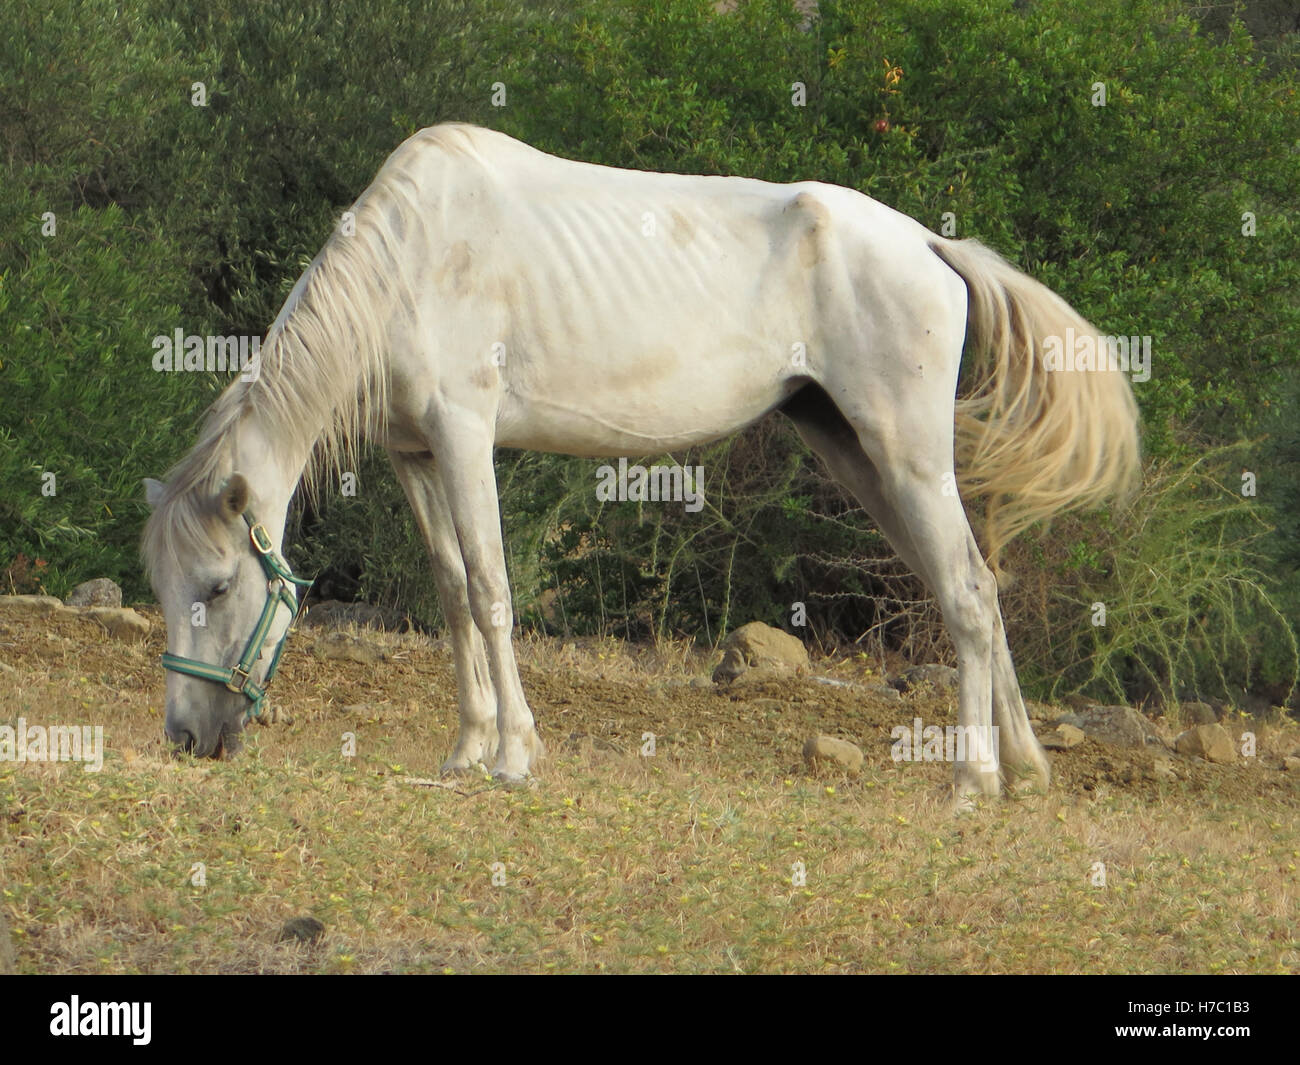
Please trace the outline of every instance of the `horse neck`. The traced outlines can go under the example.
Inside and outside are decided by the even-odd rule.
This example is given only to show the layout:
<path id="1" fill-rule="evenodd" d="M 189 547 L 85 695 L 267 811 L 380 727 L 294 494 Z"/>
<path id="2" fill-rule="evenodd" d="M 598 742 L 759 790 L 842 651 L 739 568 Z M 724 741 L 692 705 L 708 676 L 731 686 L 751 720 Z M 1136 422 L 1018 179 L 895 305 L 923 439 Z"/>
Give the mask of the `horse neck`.
<path id="1" fill-rule="evenodd" d="M 264 524 L 277 545 L 282 544 L 284 527 L 290 502 L 304 471 L 311 449 L 311 443 L 291 439 L 273 425 L 267 424 L 254 407 L 244 414 L 237 425 L 232 453 L 234 470 L 243 474 L 253 488 L 254 500 L 250 505 L 256 518 Z"/>

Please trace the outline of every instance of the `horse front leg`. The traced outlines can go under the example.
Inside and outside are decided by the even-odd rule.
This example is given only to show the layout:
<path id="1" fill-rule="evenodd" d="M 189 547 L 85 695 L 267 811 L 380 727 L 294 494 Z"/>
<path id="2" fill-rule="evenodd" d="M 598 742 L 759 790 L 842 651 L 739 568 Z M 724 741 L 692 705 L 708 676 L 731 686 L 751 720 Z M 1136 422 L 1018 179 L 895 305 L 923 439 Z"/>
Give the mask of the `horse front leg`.
<path id="1" fill-rule="evenodd" d="M 513 609 L 506 567 L 494 466 L 492 428 L 486 418 L 460 408 L 444 408 L 428 428 L 435 443 L 435 461 L 464 565 L 470 614 L 483 642 L 497 702 L 498 751 L 493 775 L 502 780 L 519 781 L 525 779 L 545 752 L 525 697 L 512 647 Z"/>
<path id="2" fill-rule="evenodd" d="M 389 457 L 406 494 L 430 554 L 447 631 L 451 637 L 458 692 L 459 732 L 453 752 L 440 769 L 445 773 L 469 770 L 478 765 L 490 765 L 497 752 L 496 696 L 493 687 L 484 643 L 473 621 L 468 597 L 466 572 L 441 481 L 430 454 L 416 455 L 389 451 Z"/>

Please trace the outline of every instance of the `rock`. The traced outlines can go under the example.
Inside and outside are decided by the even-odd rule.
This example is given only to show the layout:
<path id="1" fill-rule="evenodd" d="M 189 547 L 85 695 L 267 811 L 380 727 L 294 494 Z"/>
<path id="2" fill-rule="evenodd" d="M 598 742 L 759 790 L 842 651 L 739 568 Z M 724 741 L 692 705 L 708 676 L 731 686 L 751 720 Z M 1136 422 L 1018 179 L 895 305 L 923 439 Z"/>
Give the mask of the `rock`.
<path id="1" fill-rule="evenodd" d="M 1202 724 L 1184 732 L 1175 739 L 1175 748 L 1178 753 L 1222 764 L 1234 763 L 1237 758 L 1236 747 L 1230 734 L 1219 724 Z"/>
<path id="2" fill-rule="evenodd" d="M 750 622 L 732 632 L 720 645 L 724 653 L 723 661 L 714 672 L 715 682 L 726 683 L 734 679 L 747 669 L 765 666 L 778 673 L 793 673 L 807 670 L 809 663 L 807 650 L 798 638 L 761 622 Z"/>
<path id="3" fill-rule="evenodd" d="M 713 687 L 713 682 L 708 676 L 698 676 L 691 678 L 688 686 L 693 689 L 704 689 Z"/>
<path id="4" fill-rule="evenodd" d="M 149 620 L 130 608 L 90 607 L 84 610 L 84 615 L 99 622 L 113 638 L 125 642 L 142 642 L 147 636 L 151 627 Z"/>
<path id="5" fill-rule="evenodd" d="M 1286 756 L 1283 761 L 1283 767 L 1285 771 L 1296 772 L 1300 772 L 1300 757 L 1294 756 Z"/>
<path id="6" fill-rule="evenodd" d="M 1155 726 L 1143 715 L 1128 706 L 1094 706 L 1065 716 L 1061 720 L 1072 719 L 1068 722 L 1081 728 L 1089 737 L 1114 746 L 1141 748 L 1148 744 L 1161 745 Z"/>
<path id="7" fill-rule="evenodd" d="M 324 933 L 324 925 L 314 917 L 308 916 L 302 916 L 289 919 L 283 925 L 278 940 L 302 943 L 316 943 Z"/>
<path id="8" fill-rule="evenodd" d="M 107 607 L 120 608 L 122 604 L 122 588 L 109 578 L 98 578 L 78 584 L 65 600 L 65 604 L 72 607 Z"/>
<path id="9" fill-rule="evenodd" d="M 869 694 L 887 702 L 901 702 L 901 694 L 897 689 L 886 683 L 872 683 L 864 686 L 864 691 Z"/>
<path id="10" fill-rule="evenodd" d="M 1214 724 L 1218 722 L 1218 716 L 1210 705 L 1204 702 L 1194 701 L 1181 703 L 1181 709 L 1185 722 L 1190 726 Z"/>
<path id="11" fill-rule="evenodd" d="M 1040 744 L 1047 749 L 1058 750 L 1065 750 L 1076 746 L 1083 742 L 1086 737 L 1084 730 L 1067 723 L 1060 723 L 1053 728 L 1043 733 L 1038 736 Z"/>
<path id="12" fill-rule="evenodd" d="M 373 665 L 385 660 L 386 656 L 376 648 L 349 634 L 340 632 L 332 632 L 319 641 L 316 646 L 316 652 L 323 657 L 335 660 L 350 661 L 367 665 Z"/>
<path id="13" fill-rule="evenodd" d="M 889 683 L 898 690 L 905 693 L 930 684 L 938 690 L 954 691 L 958 690 L 958 672 L 955 668 L 938 664 L 926 664 L 908 669 L 900 676 L 891 678 Z"/>
<path id="14" fill-rule="evenodd" d="M 830 765 L 856 774 L 862 768 L 865 759 L 862 750 L 856 745 L 848 741 L 820 734 L 807 740 L 803 748 L 803 758 L 811 770 L 823 765 Z"/>
<path id="15" fill-rule="evenodd" d="M 714 670 L 712 676 L 712 682 L 716 684 L 729 684 L 742 674 L 748 667 L 741 652 L 733 647 L 725 653 L 722 661 Z"/>
<path id="16" fill-rule="evenodd" d="M 787 680 L 791 675 L 789 671 L 770 665 L 759 665 L 746 670 L 731 681 L 731 686 L 735 688 L 741 688 L 775 682 L 781 682 Z"/>
<path id="17" fill-rule="evenodd" d="M 25 618 L 45 617 L 54 614 L 71 615 L 75 612 L 67 608 L 57 597 L 42 595 L 0 595 L 0 617 Z"/>
<path id="18" fill-rule="evenodd" d="M 1044 704 L 1031 700 L 1024 700 L 1027 714 L 1030 720 L 1050 720 L 1056 716 L 1055 711 L 1050 707 Z"/>

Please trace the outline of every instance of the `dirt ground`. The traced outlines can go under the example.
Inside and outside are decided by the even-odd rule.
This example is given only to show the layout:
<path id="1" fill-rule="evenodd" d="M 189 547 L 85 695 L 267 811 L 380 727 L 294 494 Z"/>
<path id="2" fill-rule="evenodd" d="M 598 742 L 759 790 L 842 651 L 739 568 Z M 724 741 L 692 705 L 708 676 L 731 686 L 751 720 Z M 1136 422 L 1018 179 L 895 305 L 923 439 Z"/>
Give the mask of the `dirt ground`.
<path id="1" fill-rule="evenodd" d="M 524 685 L 544 741 L 551 750 L 585 744 L 635 757 L 645 732 L 655 733 L 657 746 L 733 749 L 737 762 L 763 762 L 771 773 L 802 773 L 801 749 L 808 736 L 825 733 L 860 744 L 869 767 L 897 768 L 890 757 L 891 729 L 919 717 L 927 724 L 955 724 L 956 694 L 928 687 L 895 701 L 872 694 L 869 686 L 883 681 L 880 665 L 862 656 L 814 661 L 812 674 L 853 685 L 828 685 L 806 676 L 721 686 L 694 687 L 690 680 L 707 676 L 718 656 L 678 646 L 665 652 L 604 639 L 532 637 L 516 642 Z M 419 635 L 352 630 L 347 643 L 362 646 L 366 662 L 331 657 L 329 632 L 309 628 L 292 636 L 271 699 L 292 712 L 292 732 L 337 731 L 342 720 L 412 732 L 411 770 L 433 773 L 450 749 L 455 719 L 455 676 L 446 642 Z M 0 620 L 0 663 L 50 679 L 75 676 L 98 694 L 116 693 L 115 704 L 144 709 L 110 732 L 108 746 L 161 756 L 163 676 L 157 657 L 164 650 L 165 627 L 157 608 L 137 607 L 154 625 L 146 643 L 134 646 L 113 642 L 93 620 L 60 617 L 19 626 Z M 1157 761 L 1173 762 L 1179 789 L 1190 795 L 1209 789 L 1224 798 L 1300 795 L 1300 773 L 1283 771 L 1283 756 L 1300 753 L 1300 730 L 1280 712 L 1265 720 L 1242 716 L 1221 722 L 1238 738 L 1245 729 L 1256 732 L 1259 754 L 1234 766 L 1218 766 L 1154 746 L 1138 749 L 1113 746 L 1088 738 L 1079 747 L 1051 753 L 1054 789 L 1086 796 L 1102 786 L 1154 797 L 1168 788 L 1153 771 Z M 1182 725 L 1156 719 L 1157 730 L 1168 745 Z M 941 784 L 951 769 L 927 765 Z M 1042 707 L 1047 721 L 1066 707 Z M 890 673 L 907 665 L 892 661 L 885 666 Z M 0 710 L 15 717 L 12 702 Z"/>
<path id="2" fill-rule="evenodd" d="M 1054 777 L 1046 795 L 1005 797 L 959 819 L 944 810 L 952 766 L 891 760 L 895 725 L 955 723 L 955 693 L 927 686 L 894 699 L 867 689 L 904 665 L 852 657 L 814 660 L 812 675 L 719 688 L 704 681 L 717 658 L 683 645 L 644 647 L 597 639 L 518 638 L 522 678 L 549 754 L 529 789 L 501 789 L 482 777 L 436 782 L 457 730 L 451 650 L 426 636 L 305 630 L 292 636 L 271 696 L 292 721 L 250 728 L 245 751 L 221 764 L 172 758 L 162 738 L 164 629 L 158 612 L 143 607 L 154 626 L 144 643 L 120 644 L 85 617 L 0 621 L 0 723 L 103 724 L 106 750 L 102 774 L 65 764 L 0 764 L 0 914 L 11 926 L 12 948 L 0 941 L 0 962 L 23 972 L 736 972 L 1296 972 L 1300 957 L 1294 930 L 1300 835 L 1300 772 L 1284 769 L 1283 757 L 1300 752 L 1300 731 L 1286 720 L 1225 719 L 1231 732 L 1255 731 L 1259 756 L 1217 766 L 1155 747 L 1124 749 L 1092 741 L 1050 755 Z M 818 733 L 852 740 L 866 755 L 859 774 L 804 767 L 803 742 Z M 306 913 L 327 927 L 320 944 L 286 948 L 278 934 L 282 921 Z M 207 887 L 190 883 L 195 860 L 211 870 Z M 357 757 L 339 757 L 343 734 L 357 737 Z M 505 889 L 488 876 L 500 863 L 513 878 Z M 1106 889 L 1091 880 L 1099 863 L 1110 873 Z M 647 732 L 654 735 L 655 757 L 641 757 Z M 792 860 L 810 879 L 791 886 Z M 1166 742 L 1180 725 L 1155 722 Z"/>

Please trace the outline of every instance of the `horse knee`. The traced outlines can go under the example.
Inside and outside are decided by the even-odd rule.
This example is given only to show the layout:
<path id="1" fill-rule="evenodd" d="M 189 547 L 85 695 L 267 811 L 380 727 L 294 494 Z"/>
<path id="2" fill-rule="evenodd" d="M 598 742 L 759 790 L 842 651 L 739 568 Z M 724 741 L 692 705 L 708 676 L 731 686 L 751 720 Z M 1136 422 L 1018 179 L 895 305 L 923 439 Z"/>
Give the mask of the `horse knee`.
<path id="1" fill-rule="evenodd" d="M 485 637 L 497 630 L 510 628 L 512 622 L 512 609 L 510 591 L 505 584 L 491 577 L 475 575 L 468 580 L 469 604 L 475 625 Z"/>

